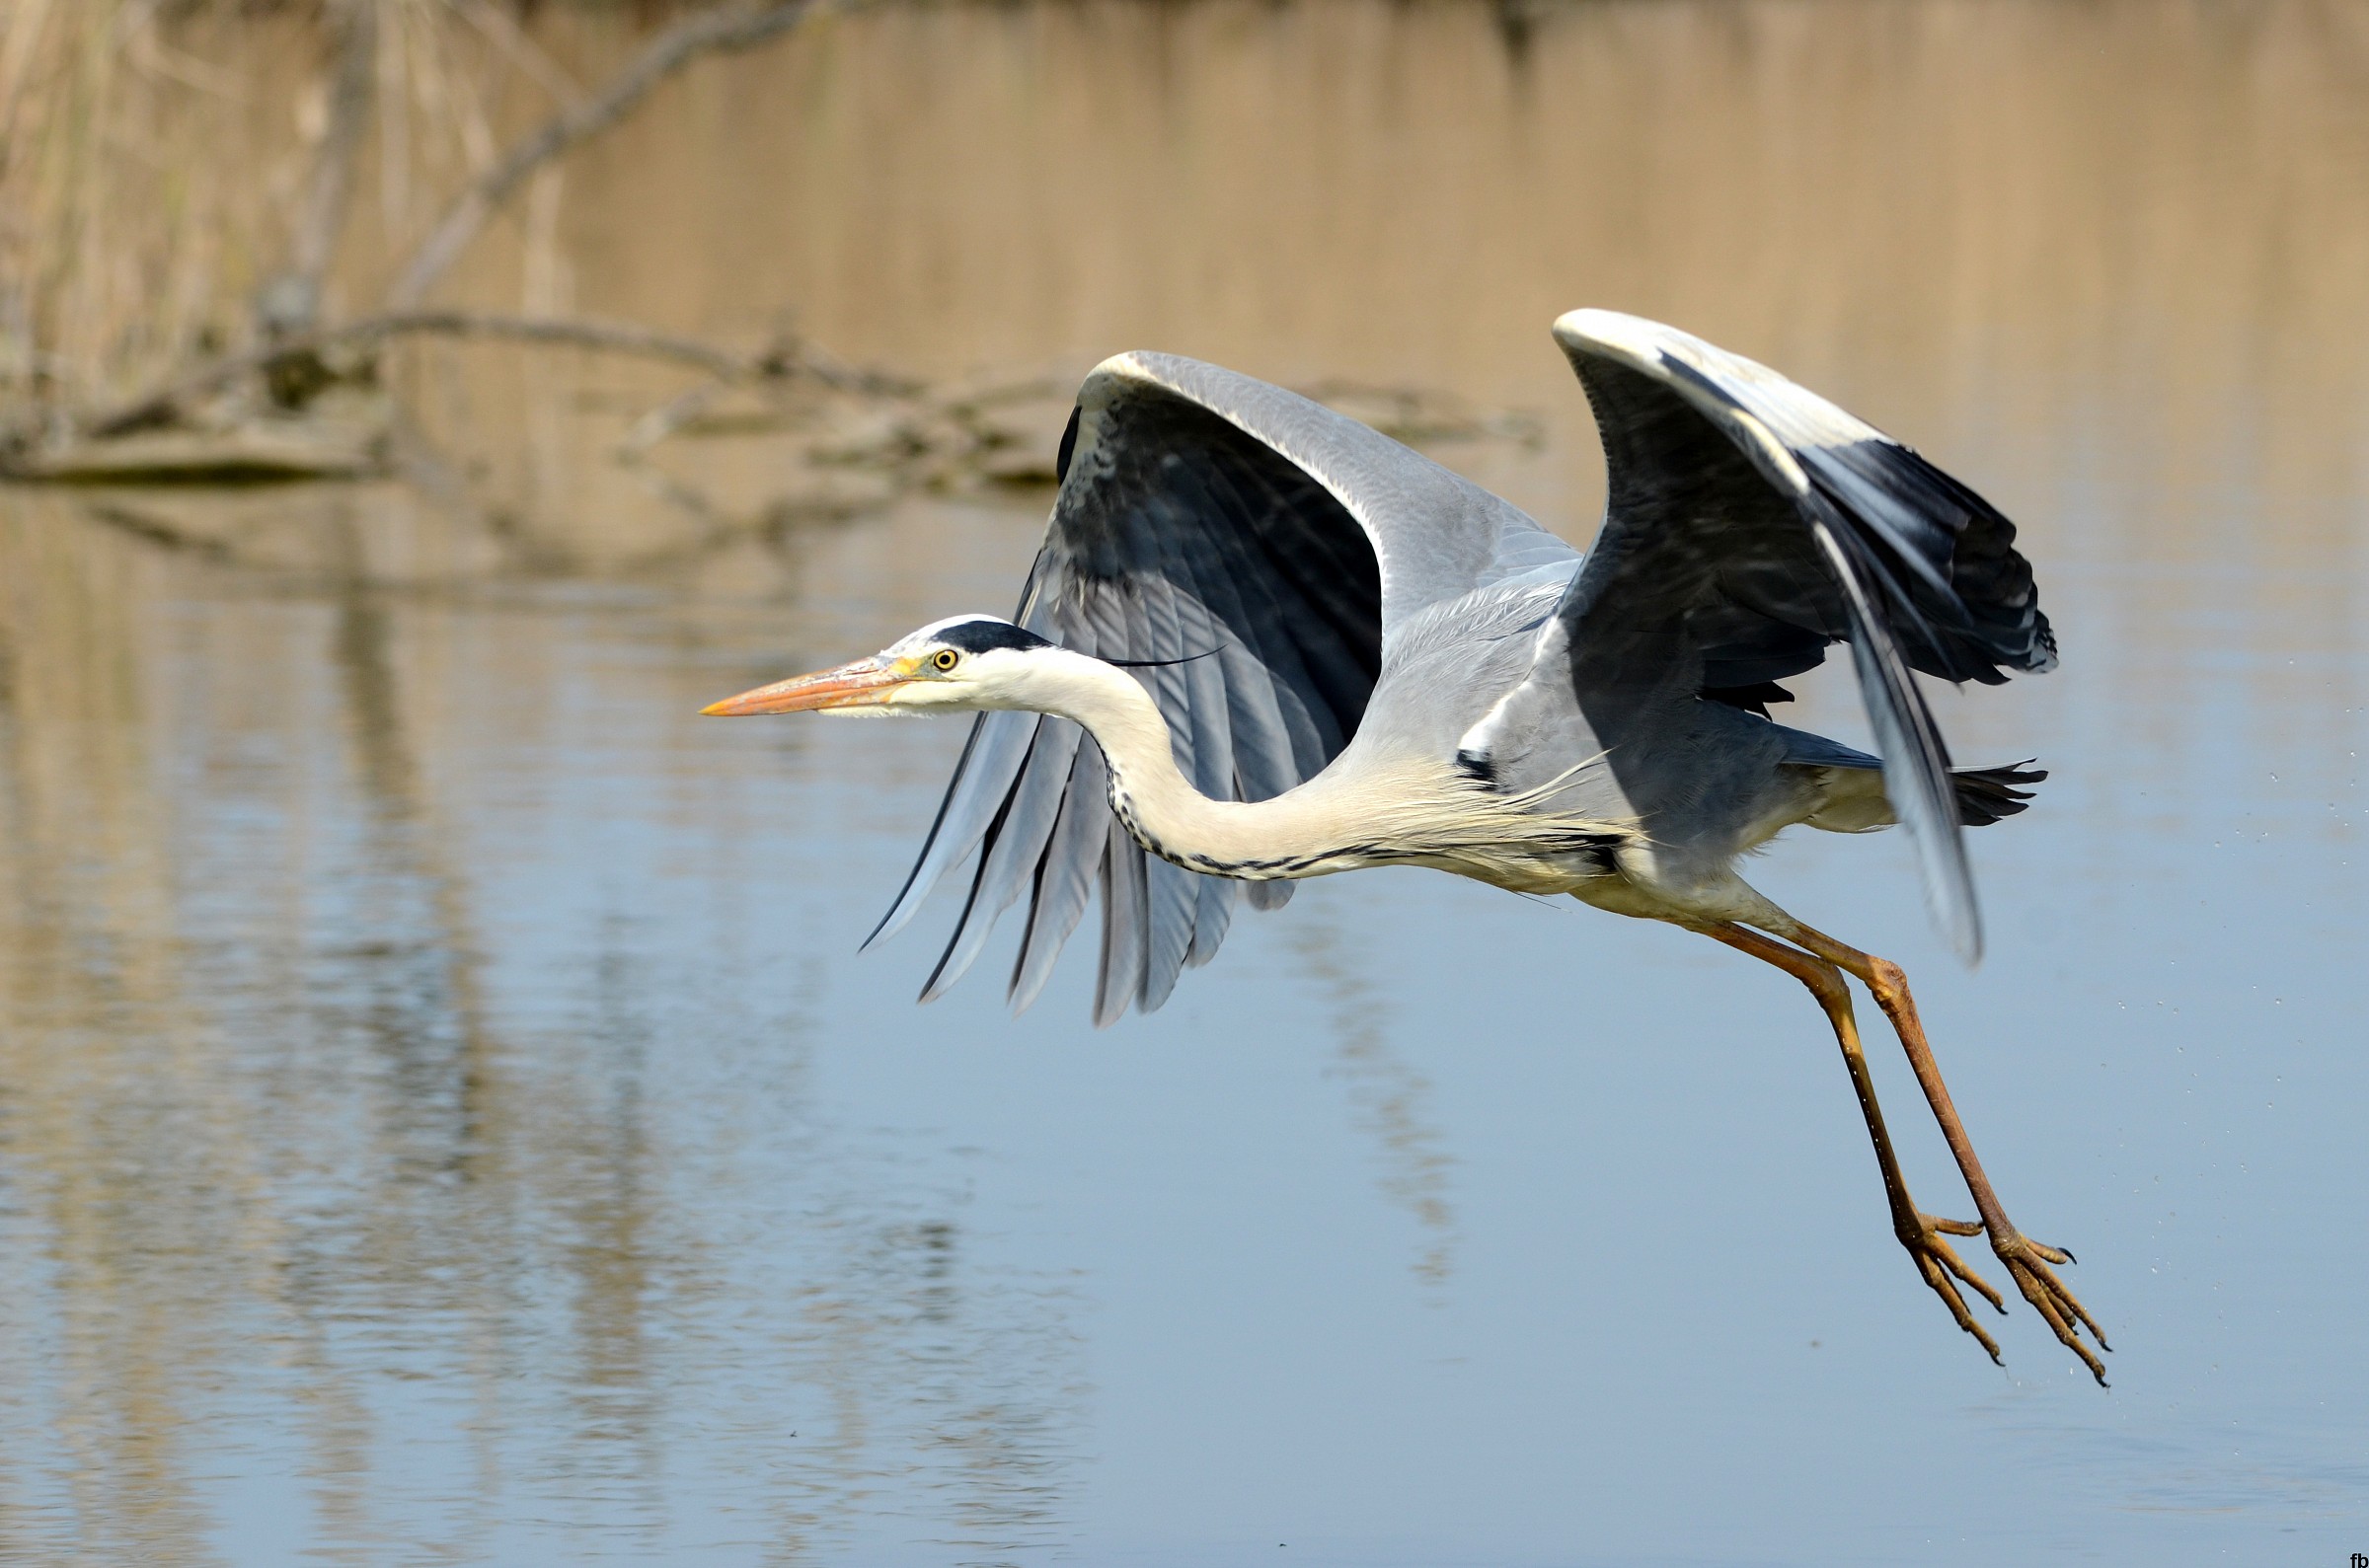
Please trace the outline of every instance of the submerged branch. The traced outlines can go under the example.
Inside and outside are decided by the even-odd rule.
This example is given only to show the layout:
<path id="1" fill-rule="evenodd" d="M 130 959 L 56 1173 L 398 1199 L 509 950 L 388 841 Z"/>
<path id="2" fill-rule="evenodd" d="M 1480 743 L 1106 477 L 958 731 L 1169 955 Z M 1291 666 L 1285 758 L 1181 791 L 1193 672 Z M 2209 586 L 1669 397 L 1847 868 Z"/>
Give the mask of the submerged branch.
<path id="1" fill-rule="evenodd" d="M 773 38 L 820 12 L 843 9 L 856 0 L 792 0 L 783 4 L 698 13 L 666 30 L 587 100 L 561 112 L 513 144 L 450 205 L 405 266 L 386 298 L 391 310 L 417 306 L 467 246 L 488 218 L 544 163 L 620 120 L 658 85 L 703 53 L 742 50 Z"/>

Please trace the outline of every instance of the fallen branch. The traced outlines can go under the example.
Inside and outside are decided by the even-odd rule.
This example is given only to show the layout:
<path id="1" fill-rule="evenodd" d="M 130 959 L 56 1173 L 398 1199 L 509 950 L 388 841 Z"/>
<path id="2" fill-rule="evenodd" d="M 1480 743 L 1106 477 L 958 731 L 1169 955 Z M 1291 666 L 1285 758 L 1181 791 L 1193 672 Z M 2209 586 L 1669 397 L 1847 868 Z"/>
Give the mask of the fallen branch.
<path id="1" fill-rule="evenodd" d="M 249 374 L 271 374 L 288 364 L 317 363 L 333 349 L 408 335 L 502 339 L 560 345 L 667 361 L 695 368 L 718 380 L 740 382 L 806 378 L 835 389 L 877 396 L 906 396 L 914 390 L 909 383 L 875 372 L 852 369 L 825 355 L 797 344 L 777 344 L 756 355 L 738 354 L 708 342 L 628 324 L 579 319 L 513 316 L 459 310 L 395 311 L 304 335 L 216 361 L 83 423 L 88 436 L 104 439 L 177 421 L 190 403 L 214 393 Z"/>
<path id="2" fill-rule="evenodd" d="M 842 9 L 858 0 L 792 0 L 785 4 L 697 13 L 663 32 L 590 99 L 565 111 L 516 142 L 450 204 L 399 275 L 385 299 L 390 311 L 414 308 L 455 261 L 490 216 L 545 162 L 622 119 L 650 91 L 703 53 L 743 50 L 787 32 L 818 12 Z"/>

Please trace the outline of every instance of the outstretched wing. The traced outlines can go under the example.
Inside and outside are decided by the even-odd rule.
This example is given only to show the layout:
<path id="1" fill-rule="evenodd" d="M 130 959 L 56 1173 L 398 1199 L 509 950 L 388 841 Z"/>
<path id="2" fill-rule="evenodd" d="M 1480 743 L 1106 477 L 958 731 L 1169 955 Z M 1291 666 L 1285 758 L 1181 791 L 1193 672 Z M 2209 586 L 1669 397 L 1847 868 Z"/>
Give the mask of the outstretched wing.
<path id="1" fill-rule="evenodd" d="M 1180 769 L 1212 798 L 1268 799 L 1317 775 L 1354 735 L 1394 628 L 1422 606 L 1575 554 L 1513 507 L 1364 425 L 1270 385 L 1184 358 L 1136 352 L 1107 361 L 1085 381 L 1061 451 L 1062 484 L 1016 620 L 1070 649 L 1133 665 L 1170 724 Z M 1108 811 L 1105 764 L 1092 739 L 1068 719 L 1001 711 L 977 720 L 916 867 L 873 940 L 899 930 L 939 879 L 978 852 L 965 909 L 922 999 L 939 996 L 973 963 L 998 916 L 1027 897 L 1027 928 L 1011 986 L 1016 1008 L 1032 1002 L 1098 887 L 1104 900 L 1097 1023 L 1164 1004 L 1182 969 L 1214 956 L 1241 888 L 1261 908 L 1281 905 L 1290 883 L 1239 883 L 1189 872 L 1144 854 Z"/>
<path id="2" fill-rule="evenodd" d="M 2055 644 L 2010 522 L 1974 493 L 1908 448 L 1774 372 L 1666 326 L 1615 313 L 1583 309 L 1559 319 L 1554 332 L 1585 386 L 1606 449 L 1609 493 L 1605 524 L 1560 609 L 1581 708 L 1653 686 L 1696 659 L 1700 689 L 1744 693 L 1821 663 L 1828 643 L 1848 640 L 1884 766 L 1885 791 L 1916 842 L 1936 921 L 1969 962 L 1980 952 L 1980 926 L 1944 741 L 1910 671 L 1988 683 L 2054 665 Z"/>

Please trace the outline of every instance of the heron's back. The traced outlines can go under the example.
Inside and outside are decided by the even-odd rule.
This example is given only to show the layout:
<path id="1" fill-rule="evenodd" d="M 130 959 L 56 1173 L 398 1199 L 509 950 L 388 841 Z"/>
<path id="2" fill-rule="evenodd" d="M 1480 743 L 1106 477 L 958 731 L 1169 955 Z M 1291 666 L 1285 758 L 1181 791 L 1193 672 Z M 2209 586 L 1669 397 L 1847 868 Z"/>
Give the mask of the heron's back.
<path id="1" fill-rule="evenodd" d="M 1573 559 L 1423 608 L 1398 628 L 1357 733 L 1334 767 L 1358 766 L 1357 752 L 1394 757 L 1411 750 L 1452 762 L 1463 736 L 1529 674 L 1535 660 L 1538 635 L 1551 619 L 1579 563 Z"/>

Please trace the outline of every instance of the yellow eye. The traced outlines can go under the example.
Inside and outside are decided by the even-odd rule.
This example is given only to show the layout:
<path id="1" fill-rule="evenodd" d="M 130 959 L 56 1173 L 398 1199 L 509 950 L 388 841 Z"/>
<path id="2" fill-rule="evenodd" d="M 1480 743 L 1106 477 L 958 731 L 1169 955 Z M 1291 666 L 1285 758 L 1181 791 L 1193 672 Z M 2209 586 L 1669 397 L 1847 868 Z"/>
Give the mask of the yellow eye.
<path id="1" fill-rule="evenodd" d="M 958 654 L 951 649 L 943 649 L 932 656 L 931 664 L 940 671 L 950 671 L 955 668 L 958 661 Z"/>

